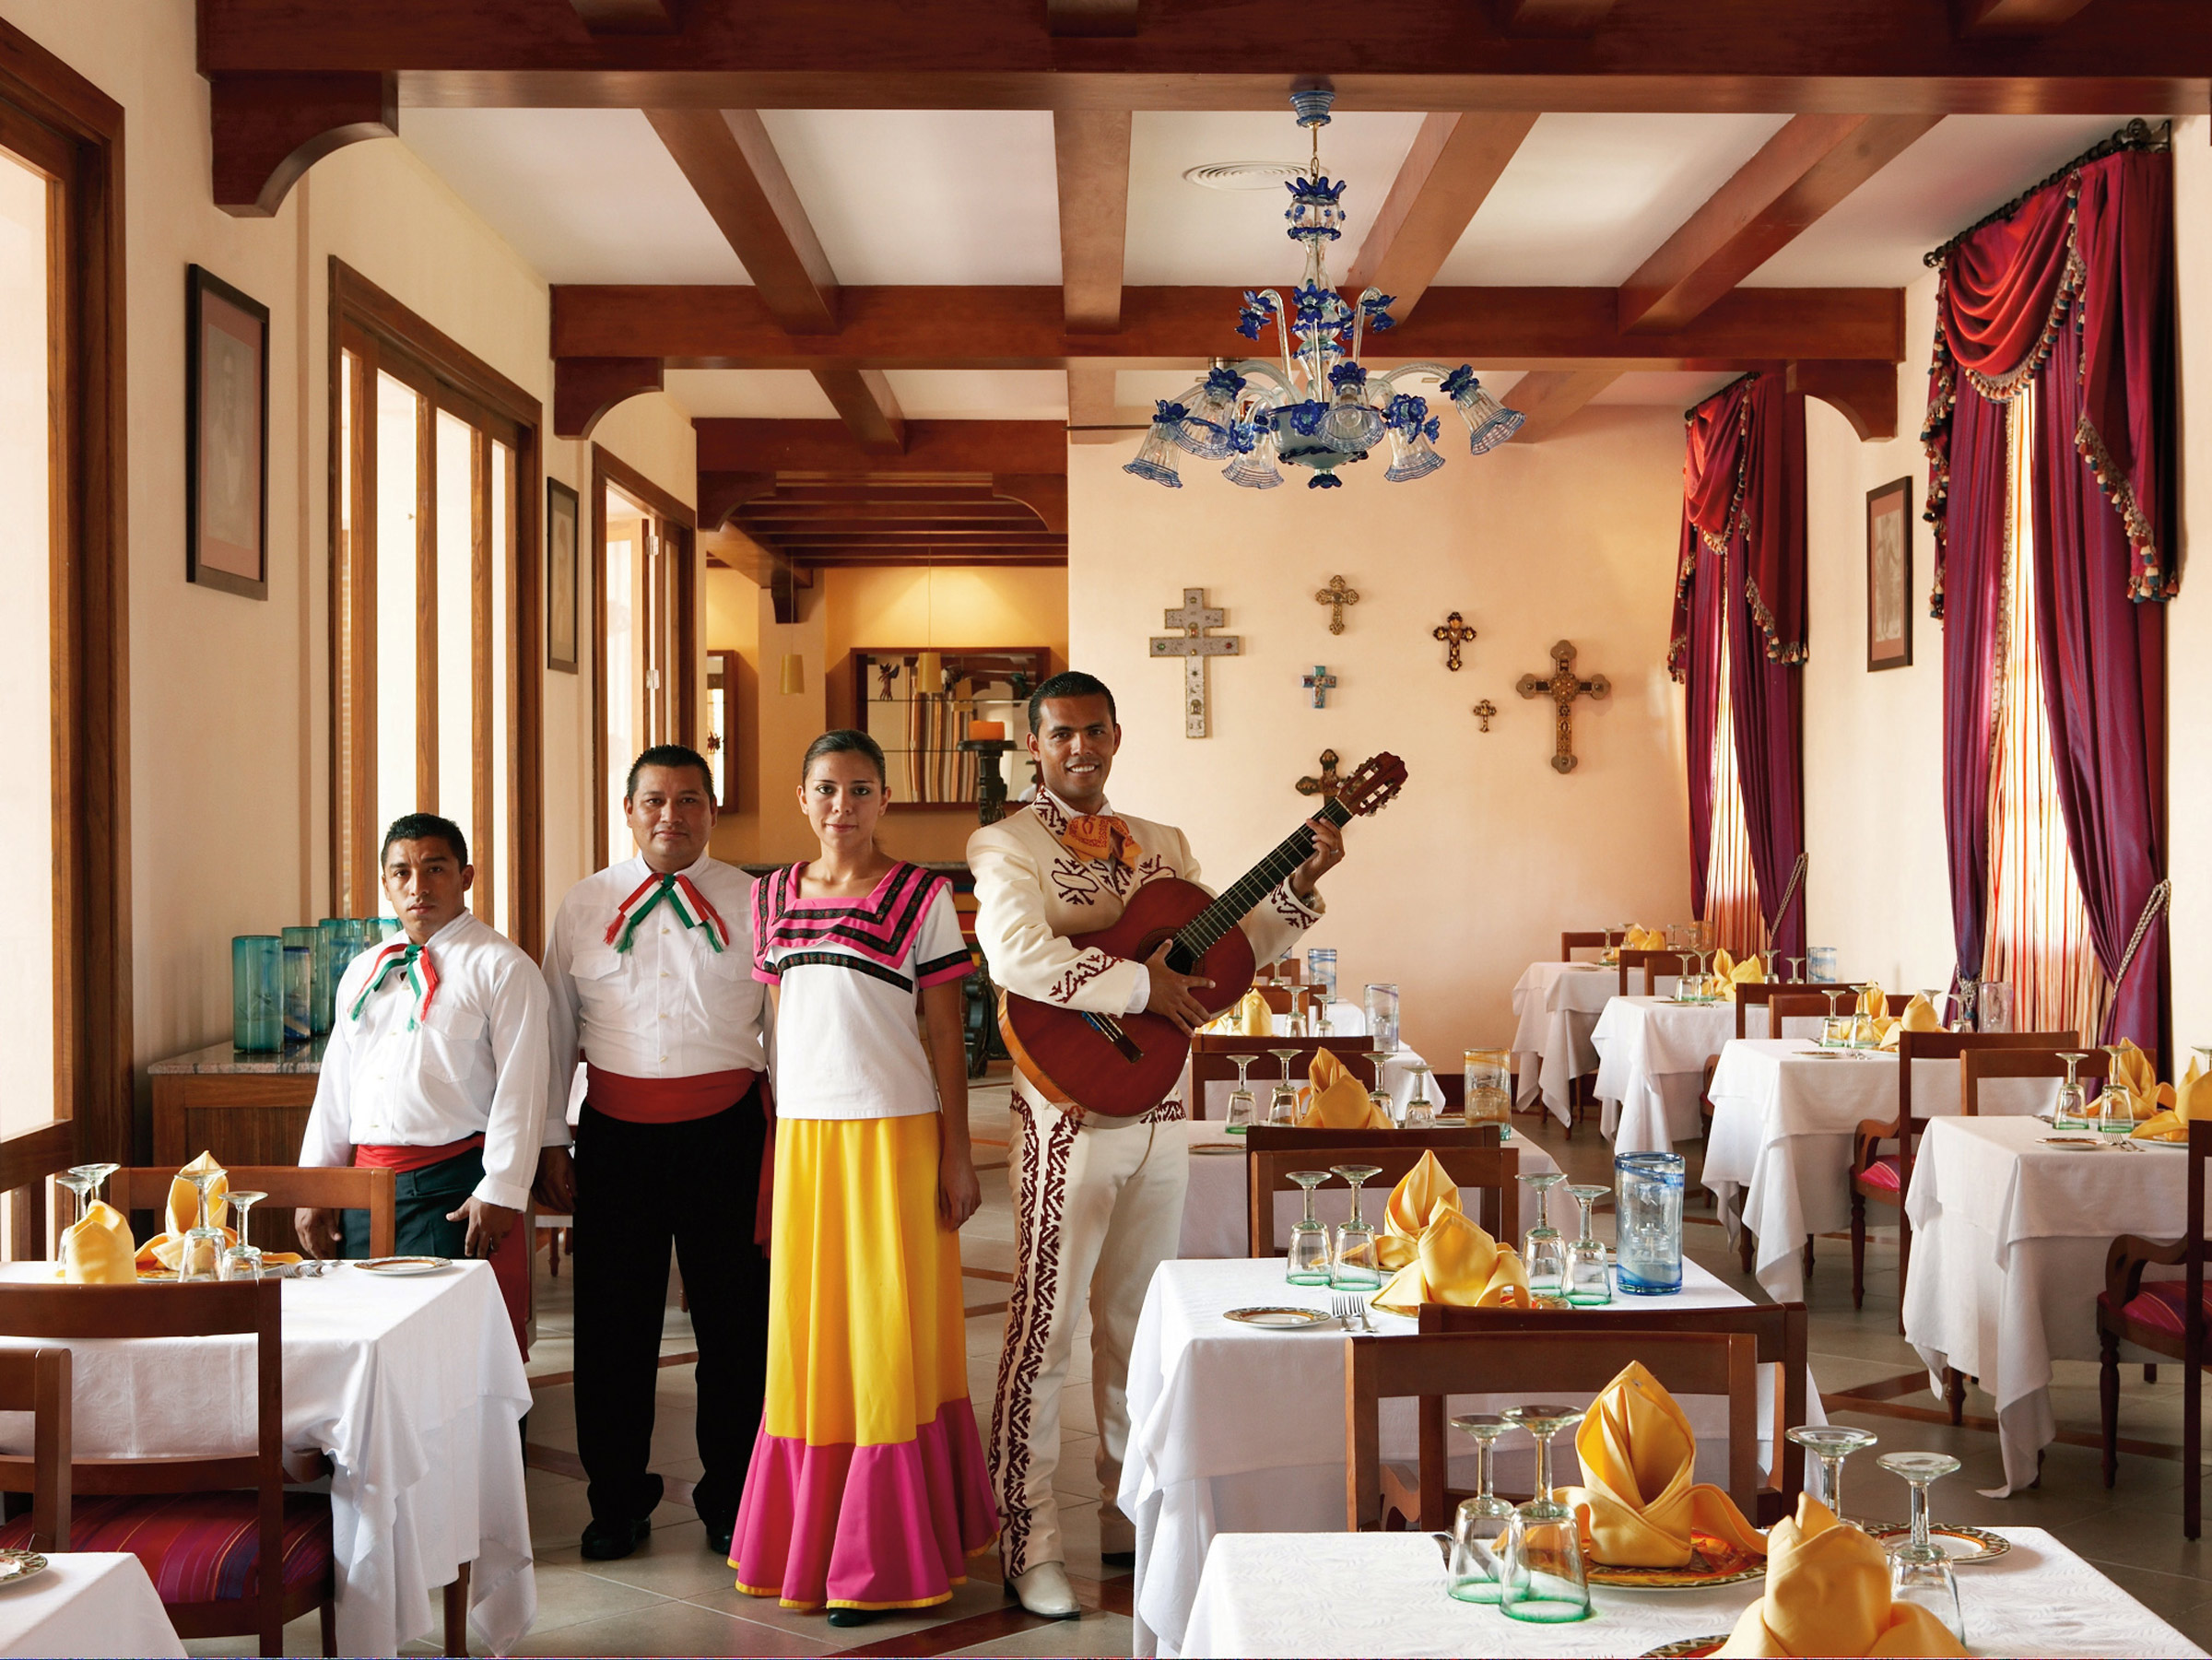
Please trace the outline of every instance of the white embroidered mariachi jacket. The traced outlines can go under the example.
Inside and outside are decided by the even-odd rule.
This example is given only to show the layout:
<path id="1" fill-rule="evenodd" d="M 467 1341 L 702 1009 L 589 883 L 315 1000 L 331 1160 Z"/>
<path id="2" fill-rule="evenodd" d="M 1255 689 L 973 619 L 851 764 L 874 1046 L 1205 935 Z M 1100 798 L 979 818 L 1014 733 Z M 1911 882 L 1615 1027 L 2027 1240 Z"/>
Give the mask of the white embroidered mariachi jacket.
<path id="1" fill-rule="evenodd" d="M 1145 882 L 1165 876 L 1198 882 L 1198 865 L 1182 830 L 1121 814 L 1140 851 L 1134 871 L 1107 859 L 1082 860 L 1057 839 L 1068 821 L 1058 801 L 1041 794 L 1031 805 L 972 833 L 966 848 L 978 901 L 976 934 L 996 984 L 1021 995 L 1075 1009 L 1119 1016 L 1128 1012 L 1143 966 L 1074 947 L 1067 936 L 1104 928 L 1119 919 L 1130 894 Z M 1301 901 L 1285 879 L 1259 902 L 1241 922 L 1260 965 L 1276 960 L 1323 912 L 1320 898 Z"/>

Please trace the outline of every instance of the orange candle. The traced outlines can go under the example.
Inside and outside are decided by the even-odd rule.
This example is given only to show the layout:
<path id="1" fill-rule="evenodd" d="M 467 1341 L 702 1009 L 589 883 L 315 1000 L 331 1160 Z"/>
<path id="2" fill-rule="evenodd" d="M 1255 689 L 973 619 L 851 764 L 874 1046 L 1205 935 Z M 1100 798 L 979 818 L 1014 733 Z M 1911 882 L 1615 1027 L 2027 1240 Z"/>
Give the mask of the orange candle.
<path id="1" fill-rule="evenodd" d="M 995 721 L 971 720 L 969 724 L 969 738 L 973 741 L 1003 741 L 1006 737 L 1006 729 L 1005 722 Z"/>

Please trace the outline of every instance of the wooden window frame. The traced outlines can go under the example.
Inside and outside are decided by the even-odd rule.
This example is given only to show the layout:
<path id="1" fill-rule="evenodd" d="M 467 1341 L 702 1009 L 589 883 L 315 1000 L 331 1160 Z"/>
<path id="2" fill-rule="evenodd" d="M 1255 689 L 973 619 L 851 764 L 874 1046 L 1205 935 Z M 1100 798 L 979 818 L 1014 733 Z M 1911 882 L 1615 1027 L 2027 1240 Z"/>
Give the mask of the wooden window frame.
<path id="1" fill-rule="evenodd" d="M 656 532 L 674 543 L 679 550 L 674 563 L 675 656 L 680 667 L 673 691 L 672 714 L 675 741 L 698 748 L 700 735 L 700 683 L 702 677 L 698 627 L 699 600 L 694 510 L 595 442 L 592 446 L 591 504 L 592 728 L 593 732 L 592 807 L 594 869 L 605 869 L 611 862 L 606 810 L 611 764 L 607 743 L 608 693 L 606 648 L 608 619 L 606 587 L 606 493 L 610 486 L 640 503 L 656 520 Z"/>
<path id="2" fill-rule="evenodd" d="M 485 481 L 494 441 L 506 443 L 513 458 L 505 511 L 513 539 L 507 682 L 512 743 L 477 746 L 474 789 L 487 822 L 495 822 L 494 753 L 507 759 L 510 807 L 506 845 L 474 849 L 481 883 L 506 882 L 508 932 L 515 943 L 535 957 L 543 945 L 543 876 L 542 406 L 538 400 L 334 256 L 329 261 L 328 392 L 330 404 L 329 566 L 331 904 L 336 914 L 366 914 L 376 895 L 374 797 L 370 777 L 375 750 L 375 465 L 370 418 L 377 372 L 388 373 L 418 394 L 417 595 L 420 626 L 437 629 L 435 465 L 436 418 L 441 411 L 456 416 L 471 428 L 472 571 L 472 730 L 489 731 L 493 695 L 486 667 L 492 651 L 490 514 Z M 435 800 L 438 771 L 435 656 L 418 680 L 417 783 L 422 800 Z M 353 540 L 368 553 L 358 564 L 341 528 L 346 468 L 356 477 Z M 343 358 L 349 351 L 361 358 L 350 421 L 345 418 Z M 341 453 L 342 434 L 351 426 L 353 453 Z"/>
<path id="3" fill-rule="evenodd" d="M 50 174 L 50 571 L 53 709 L 54 1118 L 72 1121 L 76 1157 L 129 1163 L 141 1147 L 134 1124 L 127 592 L 124 130 L 123 108 L 17 28 L 0 21 L 0 144 Z M 15 1254 L 44 1254 L 32 1205 L 14 1207 Z"/>

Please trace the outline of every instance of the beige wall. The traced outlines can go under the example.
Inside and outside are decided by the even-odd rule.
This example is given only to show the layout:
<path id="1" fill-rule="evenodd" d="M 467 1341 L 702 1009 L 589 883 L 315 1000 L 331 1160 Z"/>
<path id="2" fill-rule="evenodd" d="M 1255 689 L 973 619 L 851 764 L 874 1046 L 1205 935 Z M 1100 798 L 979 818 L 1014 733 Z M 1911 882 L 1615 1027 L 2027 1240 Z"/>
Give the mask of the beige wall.
<path id="1" fill-rule="evenodd" d="M 1177 492 L 1142 483 L 1119 471 L 1132 446 L 1071 447 L 1070 662 L 1114 689 L 1125 736 L 1110 793 L 1117 807 L 1184 828 L 1212 885 L 1227 885 L 1293 830 L 1309 804 L 1292 786 L 1332 747 L 1348 769 L 1379 748 L 1397 752 L 1411 775 L 1400 800 L 1347 831 L 1348 862 L 1324 885 L 1330 912 L 1307 941 L 1339 948 L 1341 983 L 1400 982 L 1407 1041 L 1448 1067 L 1468 1043 L 1508 1040 L 1513 980 L 1529 960 L 1555 957 L 1560 930 L 1686 915 L 1688 890 L 1680 694 L 1665 675 L 1673 559 L 1680 506 L 1681 419 L 1670 409 L 1595 408 L 1556 441 L 1471 457 L 1454 441 L 1446 468 L 1406 487 L 1383 483 L 1377 466 L 1356 467 L 1342 490 L 1243 492 L 1192 463 Z M 1182 737 L 1180 665 L 1150 658 L 1147 644 L 1186 586 L 1205 586 L 1245 653 L 1211 667 L 1214 736 Z M 1611 700 L 1575 705 L 1576 772 L 1553 772 L 1551 709 L 1514 694 L 1522 673 L 1548 671 L 1548 647 L 1563 636 L 1579 646 L 1579 670 L 1610 677 Z M 1461 673 L 1449 673 L 1430 630 L 1456 608 L 1477 631 Z M 1363 596 L 1338 637 L 1312 595 L 1339 571 Z M 1318 659 L 1340 677 L 1326 711 L 1312 710 L 1299 679 Z M 1500 712 L 1483 736 L 1469 707 L 1487 697 Z"/>

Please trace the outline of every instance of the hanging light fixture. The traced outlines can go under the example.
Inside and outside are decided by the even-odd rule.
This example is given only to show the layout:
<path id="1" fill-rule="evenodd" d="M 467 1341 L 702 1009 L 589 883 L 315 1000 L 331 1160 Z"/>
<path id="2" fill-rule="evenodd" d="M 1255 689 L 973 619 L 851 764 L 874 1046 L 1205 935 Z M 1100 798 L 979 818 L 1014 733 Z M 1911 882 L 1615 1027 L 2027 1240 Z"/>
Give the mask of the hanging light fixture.
<path id="1" fill-rule="evenodd" d="M 1362 460 L 1387 439 L 1392 461 L 1384 480 L 1399 484 L 1424 477 L 1444 464 L 1433 444 L 1441 428 L 1424 397 L 1398 388 L 1424 378 L 1436 383 L 1468 427 L 1470 453 L 1483 454 L 1512 437 L 1525 418 L 1483 391 L 1470 366 L 1419 361 L 1373 375 L 1359 360 L 1365 334 L 1391 328 L 1393 298 L 1370 286 L 1349 305 L 1327 281 L 1326 244 L 1341 238 L 1343 181 L 1331 182 L 1320 170 L 1318 130 L 1329 122 L 1334 92 L 1310 88 L 1290 95 L 1298 123 L 1313 135 L 1308 170 L 1285 183 L 1291 196 L 1287 236 L 1305 248 L 1305 276 L 1288 304 L 1277 290 L 1246 290 L 1237 332 L 1256 342 L 1272 323 L 1280 347 L 1280 359 L 1217 360 L 1205 378 L 1173 399 L 1158 402 L 1154 422 L 1124 471 L 1169 488 L 1180 488 L 1176 452 L 1227 463 L 1221 474 L 1235 485 L 1265 490 L 1283 483 L 1283 465 L 1306 468 L 1309 489 L 1339 487 L 1336 467 Z"/>

